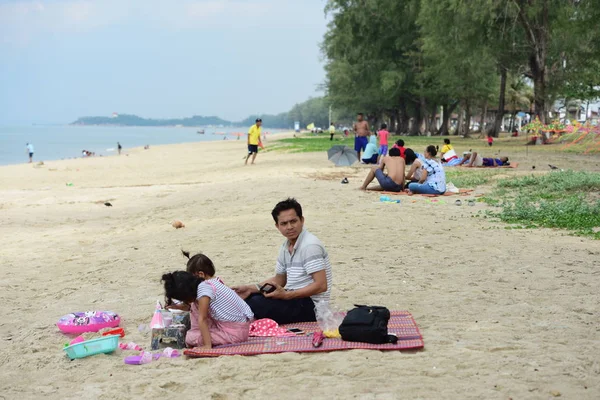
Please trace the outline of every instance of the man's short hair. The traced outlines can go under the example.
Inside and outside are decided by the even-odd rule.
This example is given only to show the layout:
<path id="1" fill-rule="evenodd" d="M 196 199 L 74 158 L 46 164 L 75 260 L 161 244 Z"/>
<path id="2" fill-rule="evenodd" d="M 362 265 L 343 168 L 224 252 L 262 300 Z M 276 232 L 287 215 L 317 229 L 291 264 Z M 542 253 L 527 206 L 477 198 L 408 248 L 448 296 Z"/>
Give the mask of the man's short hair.
<path id="1" fill-rule="evenodd" d="M 394 147 L 389 150 L 389 156 L 394 157 L 400 157 L 401 155 L 400 149 Z"/>
<path id="2" fill-rule="evenodd" d="M 357 115 L 361 116 L 365 116 L 364 115 L 362 112 L 358 112 Z"/>
<path id="3" fill-rule="evenodd" d="M 262 122 L 262 119 L 261 118 L 257 118 L 255 121 L 256 123 L 261 122 Z"/>
<path id="4" fill-rule="evenodd" d="M 298 203 L 296 199 L 292 198 L 287 199 L 282 201 L 278 203 L 272 211 L 271 215 L 276 223 L 278 223 L 278 217 L 281 212 L 293 209 L 295 210 L 298 217 L 301 218 L 303 217 L 301 205 Z"/>

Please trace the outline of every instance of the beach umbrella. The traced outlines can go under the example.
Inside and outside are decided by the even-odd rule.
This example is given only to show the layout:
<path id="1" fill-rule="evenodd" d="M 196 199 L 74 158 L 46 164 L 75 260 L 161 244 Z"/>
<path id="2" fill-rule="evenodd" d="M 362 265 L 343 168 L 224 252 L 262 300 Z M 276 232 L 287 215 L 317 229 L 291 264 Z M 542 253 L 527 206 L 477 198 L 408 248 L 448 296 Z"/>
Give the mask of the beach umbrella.
<path id="1" fill-rule="evenodd" d="M 337 166 L 350 166 L 358 161 L 358 157 L 355 151 L 349 147 L 340 145 L 336 145 L 328 150 L 328 159 L 333 162 Z"/>

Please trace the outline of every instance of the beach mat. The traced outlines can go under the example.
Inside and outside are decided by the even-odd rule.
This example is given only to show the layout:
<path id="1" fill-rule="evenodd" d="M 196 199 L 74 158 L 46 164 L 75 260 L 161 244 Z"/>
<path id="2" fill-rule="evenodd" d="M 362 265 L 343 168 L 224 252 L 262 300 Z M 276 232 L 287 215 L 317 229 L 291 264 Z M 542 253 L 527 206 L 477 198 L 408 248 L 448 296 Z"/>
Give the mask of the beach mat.
<path id="1" fill-rule="evenodd" d="M 246 342 L 239 344 L 225 345 L 206 350 L 198 348 L 188 349 L 183 352 L 186 356 L 194 358 L 236 355 L 249 356 L 263 354 L 272 354 L 288 352 L 307 353 L 315 353 L 357 349 L 368 350 L 395 351 L 424 348 L 424 344 L 421 334 L 411 314 L 406 311 L 391 311 L 391 316 L 388 326 L 389 333 L 398 335 L 398 342 L 394 344 L 374 344 L 355 342 L 347 342 L 340 339 L 333 339 L 325 338 L 322 345 L 317 348 L 313 347 L 310 333 L 320 330 L 316 322 L 308 322 L 282 325 L 283 328 L 300 328 L 307 334 L 291 337 L 252 337 Z"/>
<path id="2" fill-rule="evenodd" d="M 446 192 L 442 195 L 441 196 L 451 196 L 455 195 L 466 196 L 470 194 L 475 190 L 471 189 L 459 189 L 459 193 L 447 192 Z M 370 190 L 370 192 L 372 192 L 387 195 L 391 195 L 408 196 L 410 195 L 406 192 L 394 192 L 380 191 Z M 413 194 L 409 196 L 435 197 L 439 197 L 440 195 L 430 194 Z"/>
<path id="3" fill-rule="evenodd" d="M 472 166 L 474 167 L 458 166 L 458 167 L 462 169 L 462 168 L 466 168 L 466 169 L 470 168 L 479 169 L 484 169 L 503 168 L 517 168 L 519 164 L 520 163 L 515 162 L 511 162 L 510 165 L 498 166 L 493 166 L 483 167 L 485 166 L 478 167 Z"/>

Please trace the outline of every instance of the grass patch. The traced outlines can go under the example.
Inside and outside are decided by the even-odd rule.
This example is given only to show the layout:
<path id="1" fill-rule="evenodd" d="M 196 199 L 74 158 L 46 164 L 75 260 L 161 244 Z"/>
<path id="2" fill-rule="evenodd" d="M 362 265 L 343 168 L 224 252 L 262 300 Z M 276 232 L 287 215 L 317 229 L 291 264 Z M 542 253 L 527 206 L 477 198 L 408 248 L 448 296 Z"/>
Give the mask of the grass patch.
<path id="1" fill-rule="evenodd" d="M 504 222 L 522 225 L 526 227 L 540 227 L 559 228 L 569 230 L 577 234 L 600 239 L 600 198 L 597 194 L 600 190 L 600 173 L 566 171 L 534 176 L 529 176 L 498 181 L 497 188 L 485 200 L 490 204 L 502 206 L 502 211 L 488 213 L 497 218 Z"/>
<path id="2" fill-rule="evenodd" d="M 474 170 L 470 169 L 467 171 L 456 168 L 445 168 L 446 178 L 446 182 L 452 182 L 456 187 L 472 189 L 478 186 L 488 184 L 493 176 L 506 172 L 496 170 L 492 171 Z"/>

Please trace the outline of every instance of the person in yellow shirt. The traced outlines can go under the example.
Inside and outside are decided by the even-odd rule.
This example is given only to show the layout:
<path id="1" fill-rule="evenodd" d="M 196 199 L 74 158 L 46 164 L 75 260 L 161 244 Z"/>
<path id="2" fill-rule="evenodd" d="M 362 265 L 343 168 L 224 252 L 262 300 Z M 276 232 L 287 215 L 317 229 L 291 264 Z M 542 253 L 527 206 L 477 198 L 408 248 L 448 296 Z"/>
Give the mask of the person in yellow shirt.
<path id="1" fill-rule="evenodd" d="M 450 139 L 444 139 L 444 145 L 441 150 L 442 161 L 447 162 L 451 161 L 458 158 L 455 151 L 453 147 L 450 143 Z"/>
<path id="2" fill-rule="evenodd" d="M 255 163 L 256 156 L 258 152 L 258 147 L 260 143 L 261 139 L 261 131 L 262 119 L 257 118 L 254 125 L 250 127 L 248 134 L 248 142 L 247 140 L 248 148 L 248 154 L 245 161 L 245 165 L 247 165 L 249 159 L 251 155 L 252 157 L 251 165 Z"/>

